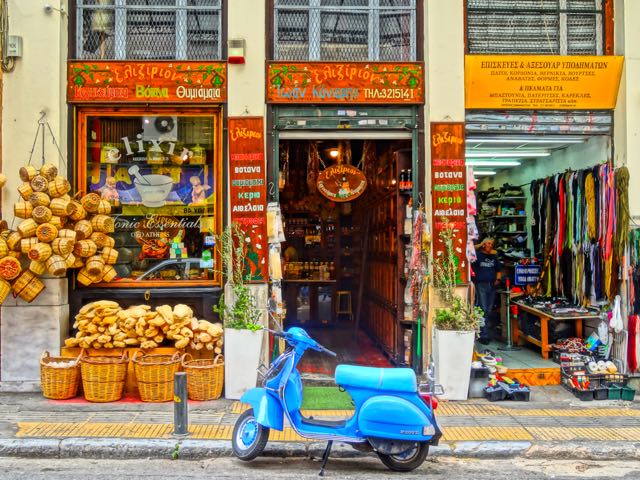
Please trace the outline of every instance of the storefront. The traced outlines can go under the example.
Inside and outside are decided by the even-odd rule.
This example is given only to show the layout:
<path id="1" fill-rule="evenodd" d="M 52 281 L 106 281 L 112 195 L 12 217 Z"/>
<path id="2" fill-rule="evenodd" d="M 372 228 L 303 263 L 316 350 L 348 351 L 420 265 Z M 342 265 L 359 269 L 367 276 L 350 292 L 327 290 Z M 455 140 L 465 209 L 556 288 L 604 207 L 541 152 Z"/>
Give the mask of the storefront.
<path id="1" fill-rule="evenodd" d="M 423 66 L 418 63 L 395 64 L 373 63 L 270 63 L 267 68 L 267 100 L 270 105 L 271 155 L 268 168 L 273 187 L 269 193 L 285 224 L 284 241 L 276 246 L 282 257 L 282 296 L 285 310 L 283 326 L 302 325 L 346 356 L 348 362 L 383 366 L 420 364 L 421 349 L 414 348 L 424 326 L 414 318 L 408 275 L 414 212 L 423 211 L 423 153 L 419 136 L 424 90 Z M 331 373 L 331 367 L 316 368 L 313 357 L 304 367 L 310 372 Z M 367 350 L 364 346 L 372 340 L 376 348 Z"/>
<path id="2" fill-rule="evenodd" d="M 86 62 L 70 61 L 68 67 L 68 97 L 74 125 L 74 160 L 70 166 L 69 177 L 78 195 L 94 193 L 109 204 L 114 226 L 112 236 L 117 255 L 114 278 L 109 283 L 76 275 L 70 282 L 70 311 L 72 318 L 87 302 L 115 297 L 123 308 L 134 303 L 151 305 L 183 303 L 191 307 L 198 318 L 214 319 L 213 307 L 220 293 L 221 279 L 216 256 L 214 236 L 223 227 L 223 114 L 227 88 L 226 64 L 219 62 Z M 95 232 L 82 233 L 88 243 L 100 241 Z"/>

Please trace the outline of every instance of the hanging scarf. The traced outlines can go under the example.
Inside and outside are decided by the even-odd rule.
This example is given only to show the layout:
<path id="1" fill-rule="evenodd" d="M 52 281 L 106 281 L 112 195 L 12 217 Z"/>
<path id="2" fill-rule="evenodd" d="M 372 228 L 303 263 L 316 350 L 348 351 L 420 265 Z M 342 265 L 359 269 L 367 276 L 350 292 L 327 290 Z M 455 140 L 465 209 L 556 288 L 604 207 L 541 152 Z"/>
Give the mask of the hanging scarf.
<path id="1" fill-rule="evenodd" d="M 587 214 L 588 234 L 588 238 L 593 241 L 596 239 L 596 210 L 595 187 L 593 174 L 589 172 L 586 177 L 585 182 L 585 194 Z"/>
<path id="2" fill-rule="evenodd" d="M 617 170 L 615 176 L 616 204 L 616 218 L 617 216 L 616 232 L 614 244 L 614 255 L 617 259 L 621 259 L 624 254 L 627 238 L 627 233 L 629 230 L 629 200 L 628 196 L 629 178 L 629 169 L 625 166 Z"/>

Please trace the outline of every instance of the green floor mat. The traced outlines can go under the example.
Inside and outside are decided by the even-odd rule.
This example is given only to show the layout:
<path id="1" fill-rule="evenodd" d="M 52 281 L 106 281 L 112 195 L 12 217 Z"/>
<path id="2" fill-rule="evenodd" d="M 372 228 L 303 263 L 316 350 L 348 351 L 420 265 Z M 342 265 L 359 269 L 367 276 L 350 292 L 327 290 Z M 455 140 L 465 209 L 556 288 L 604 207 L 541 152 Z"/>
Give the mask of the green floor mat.
<path id="1" fill-rule="evenodd" d="M 337 410 L 346 409 L 350 410 L 354 408 L 350 397 L 347 392 L 339 391 L 338 387 L 324 386 L 304 386 L 304 393 L 302 409 Z"/>

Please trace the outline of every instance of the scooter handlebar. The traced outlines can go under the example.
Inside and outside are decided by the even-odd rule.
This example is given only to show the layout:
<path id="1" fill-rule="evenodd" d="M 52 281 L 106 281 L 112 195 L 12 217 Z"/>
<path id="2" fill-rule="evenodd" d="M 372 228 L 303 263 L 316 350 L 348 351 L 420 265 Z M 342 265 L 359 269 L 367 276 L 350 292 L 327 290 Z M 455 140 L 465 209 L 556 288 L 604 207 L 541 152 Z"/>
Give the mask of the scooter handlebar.
<path id="1" fill-rule="evenodd" d="M 268 332 L 272 334 L 277 337 L 287 338 L 284 332 L 283 333 L 264 327 L 263 326 L 263 330 Z"/>
<path id="2" fill-rule="evenodd" d="M 326 353 L 334 357 L 337 357 L 337 353 L 336 353 L 317 343 L 318 350 Z"/>

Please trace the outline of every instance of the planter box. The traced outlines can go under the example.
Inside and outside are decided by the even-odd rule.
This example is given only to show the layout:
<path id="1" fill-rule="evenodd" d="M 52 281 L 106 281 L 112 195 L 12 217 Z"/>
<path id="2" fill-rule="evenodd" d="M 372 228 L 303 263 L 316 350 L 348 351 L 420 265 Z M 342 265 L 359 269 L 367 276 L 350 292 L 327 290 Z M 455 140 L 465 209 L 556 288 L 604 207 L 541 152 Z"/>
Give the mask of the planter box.
<path id="1" fill-rule="evenodd" d="M 445 394 L 440 398 L 451 400 L 466 400 L 468 396 L 471 366 L 475 335 L 475 331 L 448 331 L 435 329 L 433 343 L 434 359 L 436 366 L 436 381 L 443 385 Z"/>
<path id="2" fill-rule="evenodd" d="M 257 376 L 257 369 L 260 364 L 261 353 L 264 331 L 254 331 L 225 328 L 224 333 L 225 367 L 225 398 L 230 399 L 239 399 L 248 390 L 256 386 Z"/>

